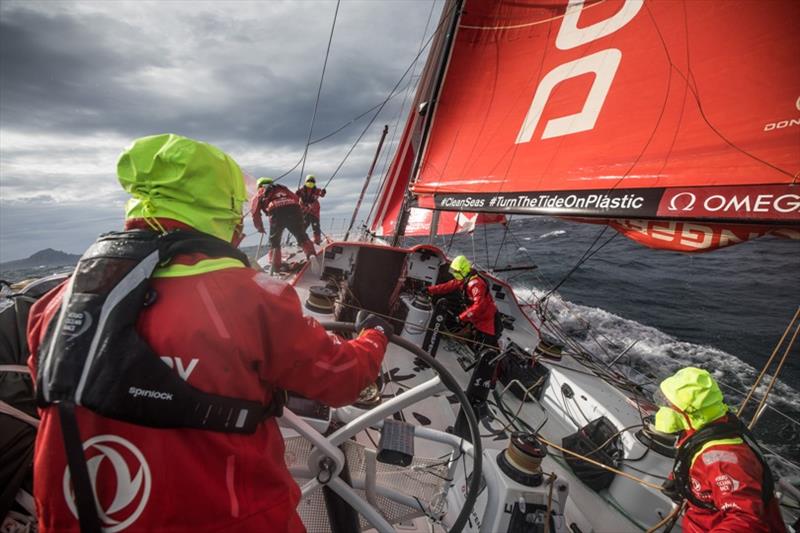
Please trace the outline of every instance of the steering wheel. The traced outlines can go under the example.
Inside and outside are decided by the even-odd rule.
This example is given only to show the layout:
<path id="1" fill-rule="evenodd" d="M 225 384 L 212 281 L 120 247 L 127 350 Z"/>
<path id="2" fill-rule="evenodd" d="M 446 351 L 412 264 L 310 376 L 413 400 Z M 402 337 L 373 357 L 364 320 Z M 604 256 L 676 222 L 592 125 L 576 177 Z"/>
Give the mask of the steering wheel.
<path id="1" fill-rule="evenodd" d="M 344 454 L 338 447 L 353 436 L 370 427 L 378 425 L 387 417 L 424 399 L 447 390 L 454 394 L 465 413 L 472 444 L 454 435 L 429 428 L 415 428 L 415 437 L 445 443 L 473 457 L 473 473 L 469 479 L 464 504 L 450 528 L 450 533 L 460 533 L 469 518 L 481 488 L 482 468 L 482 449 L 478 423 L 468 399 L 452 375 L 434 358 L 419 347 L 396 335 L 389 335 L 389 342 L 407 350 L 430 366 L 437 375 L 364 413 L 326 437 L 315 430 L 309 424 L 286 408 L 280 423 L 291 428 L 309 440 L 314 446 L 307 467 L 314 478 L 301 487 L 302 495 L 306 497 L 326 485 L 363 516 L 379 533 L 394 533 L 395 529 L 374 506 L 355 492 L 351 486 L 339 477 L 344 467 Z M 353 323 L 339 322 L 324 322 L 323 327 L 330 331 L 353 332 L 355 328 Z M 420 503 L 412 504 L 414 508 Z"/>

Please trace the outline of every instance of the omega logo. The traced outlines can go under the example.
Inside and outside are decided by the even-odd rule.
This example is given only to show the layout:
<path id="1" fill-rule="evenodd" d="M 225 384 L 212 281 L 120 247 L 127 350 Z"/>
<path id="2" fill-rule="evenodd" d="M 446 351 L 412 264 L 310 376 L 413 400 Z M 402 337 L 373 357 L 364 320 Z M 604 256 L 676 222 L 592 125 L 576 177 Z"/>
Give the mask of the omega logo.
<path id="1" fill-rule="evenodd" d="M 694 193 L 688 192 L 683 192 L 676 195 L 671 199 L 670 204 L 668 208 L 669 211 L 690 211 L 694 208 L 696 201 L 696 197 Z M 686 202 L 681 209 L 679 206 L 685 201 Z M 683 197 L 686 199 L 680 202 L 677 201 Z"/>

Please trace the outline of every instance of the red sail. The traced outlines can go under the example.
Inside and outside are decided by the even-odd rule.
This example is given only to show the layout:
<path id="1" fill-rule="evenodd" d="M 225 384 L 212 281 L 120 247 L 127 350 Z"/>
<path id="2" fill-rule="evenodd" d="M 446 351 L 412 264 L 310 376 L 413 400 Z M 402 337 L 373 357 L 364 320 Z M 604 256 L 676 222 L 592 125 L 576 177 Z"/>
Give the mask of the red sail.
<path id="1" fill-rule="evenodd" d="M 597 221 L 615 220 L 614 227 L 650 246 L 682 249 L 679 227 L 699 227 L 708 236 L 696 250 L 716 248 L 768 232 L 797 235 L 800 222 L 800 69 L 796 31 L 800 24 L 800 3 L 795 0 L 664 1 L 610 0 L 595 2 L 540 0 L 533 2 L 478 0 L 465 3 L 418 177 L 411 190 L 420 197 L 432 196 L 437 209 L 589 217 Z M 673 221 L 674 240 L 659 239 L 646 225 Z"/>

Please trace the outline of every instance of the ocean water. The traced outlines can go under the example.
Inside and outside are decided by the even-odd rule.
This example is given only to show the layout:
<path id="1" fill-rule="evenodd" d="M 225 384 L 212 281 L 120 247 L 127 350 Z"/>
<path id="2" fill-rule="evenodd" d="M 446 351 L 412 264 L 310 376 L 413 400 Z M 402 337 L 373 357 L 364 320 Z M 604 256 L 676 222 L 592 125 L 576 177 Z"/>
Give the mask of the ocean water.
<path id="1" fill-rule="evenodd" d="M 618 234 L 567 278 L 547 305 L 561 327 L 593 354 L 607 361 L 632 346 L 616 365 L 652 390 L 660 381 L 683 366 L 697 366 L 708 369 L 720 382 L 728 404 L 738 408 L 744 393 L 751 387 L 800 304 L 800 242 L 767 237 L 709 253 L 694 255 L 648 249 Z M 513 287 L 518 296 L 534 304 L 569 273 L 604 228 L 549 218 L 519 217 L 511 220 L 508 234 L 501 226 L 477 229 L 473 234 L 438 238 L 437 245 L 451 246 L 450 257 L 462 252 L 484 267 L 537 265 L 537 269 L 501 274 Z M 767 403 L 779 412 L 767 408 L 754 429 L 764 444 L 800 465 L 800 337 L 787 360 Z M 594 246 L 602 244 L 616 233 L 609 227 Z M 754 408 L 769 383 L 766 378 L 757 390 Z M 749 421 L 753 409 L 746 410 L 744 418 Z"/>

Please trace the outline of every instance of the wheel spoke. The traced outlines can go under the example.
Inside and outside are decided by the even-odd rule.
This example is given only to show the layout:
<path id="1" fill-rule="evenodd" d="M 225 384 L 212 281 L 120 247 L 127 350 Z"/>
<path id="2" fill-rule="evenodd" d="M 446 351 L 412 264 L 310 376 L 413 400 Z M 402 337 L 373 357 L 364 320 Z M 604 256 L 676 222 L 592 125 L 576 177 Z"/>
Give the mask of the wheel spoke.
<path id="1" fill-rule="evenodd" d="M 327 485 L 350 505 L 370 523 L 379 533 L 393 533 L 396 531 L 389 522 L 372 506 L 364 500 L 348 485 L 344 481 L 337 477 Z"/>

